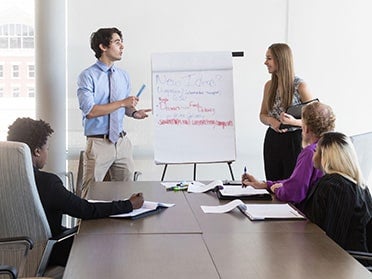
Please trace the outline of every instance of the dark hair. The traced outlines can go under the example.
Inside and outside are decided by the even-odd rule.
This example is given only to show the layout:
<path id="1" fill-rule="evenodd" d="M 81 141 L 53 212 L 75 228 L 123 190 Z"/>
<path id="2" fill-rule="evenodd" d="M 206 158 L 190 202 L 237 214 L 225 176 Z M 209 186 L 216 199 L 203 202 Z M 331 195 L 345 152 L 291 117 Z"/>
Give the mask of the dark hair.
<path id="1" fill-rule="evenodd" d="M 321 147 L 328 148 L 334 144 L 340 146 L 344 146 L 348 144 L 349 144 L 349 142 L 346 135 L 343 134 L 338 132 L 325 132 L 327 133 L 323 133 L 322 136 L 319 141 L 319 146 Z"/>
<path id="2" fill-rule="evenodd" d="M 40 148 L 46 144 L 48 138 L 54 131 L 49 124 L 42 120 L 34 120 L 30 118 L 17 118 L 13 124 L 8 127 L 8 132 L 7 141 L 13 141 L 22 142 L 27 144 L 33 153 L 36 148 Z"/>
<path id="3" fill-rule="evenodd" d="M 90 43 L 91 49 L 95 52 L 95 56 L 98 60 L 101 57 L 102 53 L 102 51 L 100 47 L 101 43 L 104 46 L 109 47 L 112 36 L 115 33 L 119 35 L 120 39 L 122 39 L 122 32 L 118 29 L 114 27 L 110 28 L 101 28 L 91 34 L 90 39 Z"/>

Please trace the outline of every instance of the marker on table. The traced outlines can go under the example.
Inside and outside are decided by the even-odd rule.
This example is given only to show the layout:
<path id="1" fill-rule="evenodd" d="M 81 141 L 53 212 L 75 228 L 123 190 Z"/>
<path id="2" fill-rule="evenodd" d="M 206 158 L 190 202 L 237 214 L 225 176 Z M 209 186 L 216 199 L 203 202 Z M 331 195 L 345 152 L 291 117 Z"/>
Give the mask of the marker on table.
<path id="1" fill-rule="evenodd" d="M 141 95 L 145 87 L 145 84 L 143 84 L 140 89 L 136 95 L 137 98 Z"/>
<path id="2" fill-rule="evenodd" d="M 188 186 L 178 186 L 178 183 L 177 185 L 172 187 L 166 188 L 167 191 L 183 191 L 188 189 Z"/>

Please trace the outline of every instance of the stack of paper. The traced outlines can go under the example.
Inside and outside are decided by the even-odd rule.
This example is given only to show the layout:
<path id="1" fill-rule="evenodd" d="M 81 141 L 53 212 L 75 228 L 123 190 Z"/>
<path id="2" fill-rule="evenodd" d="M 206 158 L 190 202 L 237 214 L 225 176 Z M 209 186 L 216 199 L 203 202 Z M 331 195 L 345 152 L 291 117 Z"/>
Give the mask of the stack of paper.
<path id="1" fill-rule="evenodd" d="M 282 219 L 300 219 L 305 220 L 305 217 L 302 215 L 294 208 L 288 204 L 244 204 L 240 199 L 236 199 L 224 205 L 214 206 L 201 206 L 204 213 L 225 213 L 237 208 L 251 220 L 259 220 Z"/>
<path id="2" fill-rule="evenodd" d="M 270 193 L 265 189 L 257 189 L 251 186 L 244 187 L 244 188 L 240 186 L 232 186 L 224 185 L 223 187 L 219 189 L 217 193 L 219 198 L 222 199 L 234 199 L 239 198 L 237 199 L 264 200 L 271 200 L 272 198 Z"/>
<path id="3" fill-rule="evenodd" d="M 189 185 L 188 190 L 188 192 L 195 193 L 203 193 L 212 190 L 216 189 L 216 187 L 222 187 L 223 184 L 221 180 L 216 180 L 206 185 L 200 182 L 195 182 Z"/>

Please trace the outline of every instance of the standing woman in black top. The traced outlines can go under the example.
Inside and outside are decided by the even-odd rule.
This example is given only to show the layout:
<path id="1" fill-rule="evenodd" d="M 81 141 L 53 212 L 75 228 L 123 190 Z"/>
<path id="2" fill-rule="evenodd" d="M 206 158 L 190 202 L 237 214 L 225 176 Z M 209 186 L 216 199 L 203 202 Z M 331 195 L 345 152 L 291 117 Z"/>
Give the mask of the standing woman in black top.
<path id="1" fill-rule="evenodd" d="M 371 248 L 372 235 L 368 235 L 367 227 L 371 225 L 372 213 L 372 199 L 369 191 L 364 183 L 356 154 L 352 143 L 350 139 L 342 133 L 332 132 L 328 132 L 323 134 L 318 143 L 313 159 L 315 167 L 321 169 L 325 174 L 318 182 L 308 194 L 304 212 L 309 219 L 321 227 L 327 234 L 331 238 L 343 248 L 349 250 L 371 252 Z"/>
<path id="2" fill-rule="evenodd" d="M 260 117 L 260 121 L 264 124 L 269 126 L 266 133 L 264 143 L 264 160 L 266 180 L 274 181 L 288 178 L 293 171 L 296 161 L 298 155 L 302 149 L 301 144 L 302 140 L 301 133 L 301 120 L 293 117 L 285 112 L 289 106 L 305 102 L 311 100 L 312 96 L 303 80 L 295 75 L 294 71 L 292 51 L 288 45 L 283 43 L 274 43 L 267 50 L 265 64 L 271 76 L 271 80 L 267 81 L 264 87 L 264 94 L 261 106 Z M 294 127 L 284 129 L 279 127 L 282 124 L 293 125 Z"/>

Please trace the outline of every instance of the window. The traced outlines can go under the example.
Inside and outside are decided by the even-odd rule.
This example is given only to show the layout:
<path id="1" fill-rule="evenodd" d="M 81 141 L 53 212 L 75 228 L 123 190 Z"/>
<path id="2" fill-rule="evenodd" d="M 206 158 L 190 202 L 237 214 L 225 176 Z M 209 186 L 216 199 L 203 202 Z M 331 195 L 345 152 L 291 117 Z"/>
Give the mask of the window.
<path id="1" fill-rule="evenodd" d="M 23 115 L 31 117 L 35 117 L 35 93 L 36 95 L 35 79 L 37 74 L 35 64 L 34 40 L 35 32 L 34 33 L 35 5 L 34 0 L 10 0 L 1 2 L 0 9 L 1 13 L 0 32 L 0 130 L 0 140 L 5 140 L 7 135 L 8 127 L 18 116 Z"/>
<path id="2" fill-rule="evenodd" d="M 28 48 L 33 49 L 34 47 L 34 32 L 33 28 L 29 26 L 23 25 L 23 27 L 22 32 L 23 30 L 22 37 L 22 47 L 24 48 Z"/>
<path id="3" fill-rule="evenodd" d="M 19 97 L 20 95 L 20 88 L 18 87 L 13 87 L 12 92 L 12 96 L 15 97 Z"/>
<path id="4" fill-rule="evenodd" d="M 31 87 L 29 87 L 28 90 L 28 97 L 32 98 L 35 97 L 35 88 Z"/>
<path id="5" fill-rule="evenodd" d="M 20 71 L 20 66 L 17 64 L 13 64 L 12 67 L 12 77 L 15 78 L 19 78 L 20 76 L 19 69 Z"/>
<path id="6" fill-rule="evenodd" d="M 35 78 L 35 66 L 33 65 L 28 65 L 28 78 L 32 79 Z"/>
<path id="7" fill-rule="evenodd" d="M 5 24 L 0 26 L 0 48 L 20 49 L 24 48 L 25 49 L 34 49 L 34 31 L 32 27 L 22 24 Z"/>

